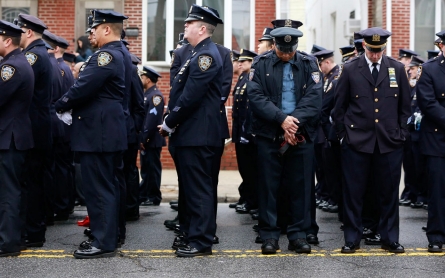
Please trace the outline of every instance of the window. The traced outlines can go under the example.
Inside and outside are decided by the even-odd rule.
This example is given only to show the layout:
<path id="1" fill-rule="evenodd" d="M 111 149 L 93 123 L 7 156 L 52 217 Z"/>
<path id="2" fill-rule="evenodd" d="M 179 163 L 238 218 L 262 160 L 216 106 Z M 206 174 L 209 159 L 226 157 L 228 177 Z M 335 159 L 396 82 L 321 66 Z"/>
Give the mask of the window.
<path id="1" fill-rule="evenodd" d="M 225 46 L 232 49 L 238 49 L 242 48 L 255 49 L 255 41 L 251 41 L 255 10 L 252 8 L 253 0 L 233 0 L 229 1 L 225 0 L 146 0 L 143 9 L 143 24 L 146 28 L 142 29 L 143 39 L 143 58 L 150 66 L 169 67 L 170 59 L 169 51 L 175 48 L 178 41 L 178 34 L 184 32 L 184 22 L 192 4 L 212 7 L 217 10 L 221 18 L 225 24 L 217 27 L 212 37 L 214 42 Z"/>
<path id="2" fill-rule="evenodd" d="M 373 14 L 372 26 L 375 27 L 382 27 L 383 25 L 383 15 L 382 11 L 383 5 L 382 0 L 376 0 L 374 1 L 373 2 L 373 10 L 372 16 Z"/>
<path id="3" fill-rule="evenodd" d="M 1 19 L 9 22 L 13 22 L 14 18 L 17 18 L 19 13 L 29 14 L 33 14 L 33 15 L 37 14 L 37 0 L 0 0 Z"/>
<path id="4" fill-rule="evenodd" d="M 435 39 L 435 13 L 434 13 L 436 5 L 436 0 L 415 0 L 415 14 L 414 21 L 415 19 L 414 28 L 414 49 L 417 53 L 423 57 L 426 57 L 426 51 L 434 48 L 433 44 Z"/>
<path id="5" fill-rule="evenodd" d="M 30 9 L 25 7 L 19 8 L 2 7 L 2 20 L 8 21 L 9 22 L 13 22 L 14 19 L 17 18 L 20 13 L 27 14 L 29 14 Z"/>

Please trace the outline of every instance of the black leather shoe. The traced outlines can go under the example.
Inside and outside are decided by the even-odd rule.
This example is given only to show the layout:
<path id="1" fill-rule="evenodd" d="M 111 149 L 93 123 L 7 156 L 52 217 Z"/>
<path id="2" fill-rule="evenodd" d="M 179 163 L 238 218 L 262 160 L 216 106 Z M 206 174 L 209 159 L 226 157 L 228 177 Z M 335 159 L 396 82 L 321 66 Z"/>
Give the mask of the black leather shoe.
<path id="1" fill-rule="evenodd" d="M 0 257 L 7 257 L 18 256 L 22 253 L 19 251 L 15 252 L 11 252 L 0 250 Z"/>
<path id="2" fill-rule="evenodd" d="M 169 202 L 169 205 L 176 204 L 178 204 L 178 200 L 173 200 Z"/>
<path id="3" fill-rule="evenodd" d="M 424 204 L 423 207 L 423 209 L 428 210 L 428 204 Z"/>
<path id="4" fill-rule="evenodd" d="M 405 198 L 401 198 L 400 200 L 399 198 L 399 205 L 403 205 L 401 204 L 407 200 Z"/>
<path id="5" fill-rule="evenodd" d="M 422 202 L 414 202 L 416 203 L 411 203 L 410 206 L 412 208 L 418 209 L 419 208 L 423 208 L 424 203 Z"/>
<path id="6" fill-rule="evenodd" d="M 65 221 L 69 219 L 69 214 L 55 214 L 53 220 L 56 221 Z"/>
<path id="7" fill-rule="evenodd" d="M 244 204 L 240 206 L 237 206 L 235 210 L 236 210 L 237 213 L 244 214 L 248 214 L 250 210 L 251 209 L 249 205 L 245 204 Z"/>
<path id="8" fill-rule="evenodd" d="M 344 229 L 344 224 L 341 224 L 340 226 L 340 230 L 343 231 Z"/>
<path id="9" fill-rule="evenodd" d="M 293 251 L 294 251 L 297 253 L 311 253 L 311 247 L 306 240 L 307 239 L 301 238 L 299 239 L 293 240 L 289 242 L 288 249 L 288 250 Z"/>
<path id="10" fill-rule="evenodd" d="M 242 205 L 238 202 L 234 203 L 230 203 L 229 205 L 229 208 L 235 208 L 239 205 Z"/>
<path id="11" fill-rule="evenodd" d="M 351 254 L 356 252 L 356 250 L 360 249 L 360 246 L 350 242 L 347 242 L 341 249 L 341 253 L 347 254 Z"/>
<path id="12" fill-rule="evenodd" d="M 260 231 L 259 230 L 259 226 L 260 225 L 257 224 L 253 225 L 252 229 L 256 232 Z"/>
<path id="13" fill-rule="evenodd" d="M 84 230 L 84 235 L 86 235 L 89 239 L 94 240 L 94 238 L 92 234 L 92 230 L 89 228 L 88 228 Z"/>
<path id="14" fill-rule="evenodd" d="M 174 232 L 175 233 L 179 235 L 183 234 L 182 233 L 181 228 L 180 230 L 180 226 L 178 223 L 175 227 Z"/>
<path id="15" fill-rule="evenodd" d="M 102 258 L 113 257 L 117 254 L 116 250 L 111 251 L 107 251 L 99 249 L 93 246 L 92 245 L 90 249 L 80 250 L 76 250 L 73 255 L 77 259 L 89 259 Z"/>
<path id="16" fill-rule="evenodd" d="M 174 204 L 170 205 L 170 208 L 174 210 L 178 211 L 178 204 Z"/>
<path id="17" fill-rule="evenodd" d="M 211 243 L 215 244 L 219 244 L 220 242 L 219 241 L 219 237 L 215 235 L 213 239 L 213 242 Z"/>
<path id="18" fill-rule="evenodd" d="M 320 199 L 316 199 L 316 202 L 315 203 L 317 207 L 322 201 Z"/>
<path id="19" fill-rule="evenodd" d="M 125 243 L 125 238 L 118 238 L 117 247 L 118 248 L 122 248 L 122 247 Z"/>
<path id="20" fill-rule="evenodd" d="M 45 240 L 41 241 L 33 241 L 26 239 L 25 243 L 26 245 L 26 247 L 43 247 Z"/>
<path id="21" fill-rule="evenodd" d="M 89 239 L 84 241 L 79 245 L 79 249 L 77 250 L 84 250 L 91 249 L 92 247 L 92 242 L 95 240 L 91 239 Z"/>
<path id="22" fill-rule="evenodd" d="M 259 215 L 257 212 L 256 214 L 252 214 L 251 216 L 252 220 L 259 220 Z"/>
<path id="23" fill-rule="evenodd" d="M 147 201 L 140 203 L 140 206 L 157 206 L 161 205 L 159 203 L 155 203 L 152 201 Z"/>
<path id="24" fill-rule="evenodd" d="M 255 239 L 255 243 L 261 244 L 265 242 L 264 241 L 259 234 Z"/>
<path id="25" fill-rule="evenodd" d="M 280 249 L 278 244 L 278 240 L 274 239 L 265 239 L 261 247 L 262 253 L 263 254 L 267 255 L 268 254 L 276 254 L 276 251 Z"/>
<path id="26" fill-rule="evenodd" d="M 364 229 L 363 227 L 362 239 L 364 239 L 369 238 L 374 236 L 375 234 L 372 230 L 365 227 Z"/>
<path id="27" fill-rule="evenodd" d="M 407 199 L 403 200 L 405 201 L 399 202 L 399 205 L 406 206 L 410 206 L 411 202 L 411 200 Z"/>
<path id="28" fill-rule="evenodd" d="M 251 209 L 249 212 L 249 214 L 253 215 L 254 214 L 258 214 L 258 209 Z"/>
<path id="29" fill-rule="evenodd" d="M 388 245 L 389 244 L 382 244 L 381 248 L 388 251 L 392 253 L 403 253 L 405 252 L 404 247 L 397 242 L 393 242 Z"/>
<path id="30" fill-rule="evenodd" d="M 139 220 L 140 216 L 139 214 L 126 214 L 125 216 L 125 220 L 128 221 L 135 221 Z"/>
<path id="31" fill-rule="evenodd" d="M 319 244 L 319 241 L 317 236 L 313 234 L 309 234 L 306 236 L 306 240 L 309 244 L 313 244 L 315 245 Z"/>
<path id="32" fill-rule="evenodd" d="M 185 237 L 183 236 L 176 236 L 172 245 L 172 249 L 176 250 L 181 247 L 185 247 L 184 248 L 188 246 L 188 243 Z"/>
<path id="33" fill-rule="evenodd" d="M 369 237 L 365 239 L 364 243 L 366 244 L 364 245 L 380 245 L 382 244 L 380 235 L 379 234 L 375 234 L 373 237 Z"/>
<path id="34" fill-rule="evenodd" d="M 325 211 L 332 213 L 338 213 L 339 209 L 338 205 L 330 205 L 326 208 L 327 207 L 323 208 L 323 210 L 328 209 Z"/>
<path id="35" fill-rule="evenodd" d="M 188 246 L 184 247 L 181 247 L 176 250 L 175 254 L 179 257 L 192 257 L 201 256 L 212 255 L 212 249 L 210 248 L 206 248 L 202 250 L 199 250 L 194 247 Z"/>
<path id="36" fill-rule="evenodd" d="M 438 253 L 442 252 L 442 243 L 440 242 L 433 242 L 428 245 L 428 252 L 434 253 Z"/>
<path id="37" fill-rule="evenodd" d="M 427 227 L 426 226 L 422 226 L 422 230 L 425 231 L 427 230 Z"/>
<path id="38" fill-rule="evenodd" d="M 319 209 L 323 209 L 323 207 L 327 206 L 330 204 L 326 201 L 321 201 L 319 205 L 318 206 Z"/>
<path id="39" fill-rule="evenodd" d="M 175 229 L 176 225 L 180 224 L 179 223 L 178 216 L 176 216 L 175 219 L 171 220 L 166 220 L 165 219 L 164 224 L 167 228 L 172 230 Z"/>

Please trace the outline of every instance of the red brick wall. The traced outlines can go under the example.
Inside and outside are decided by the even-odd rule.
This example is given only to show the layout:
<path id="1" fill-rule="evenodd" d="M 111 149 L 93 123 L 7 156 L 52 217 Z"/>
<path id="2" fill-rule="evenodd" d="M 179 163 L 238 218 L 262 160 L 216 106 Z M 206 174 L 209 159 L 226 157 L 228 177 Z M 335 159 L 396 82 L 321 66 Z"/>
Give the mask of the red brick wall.
<path id="1" fill-rule="evenodd" d="M 392 30 L 390 30 L 392 33 L 392 53 L 395 58 L 398 54 L 398 50 L 401 48 L 405 48 L 408 49 L 410 45 L 410 2 L 402 0 L 392 0 Z"/>
<path id="2" fill-rule="evenodd" d="M 387 0 L 384 0 L 382 2 L 383 7 L 382 8 L 382 28 L 385 29 L 387 28 L 387 18 L 386 14 L 387 16 L 386 2 Z M 388 0 L 389 1 L 390 1 L 392 0 Z"/>
<path id="3" fill-rule="evenodd" d="M 373 24 L 373 16 L 374 12 L 373 7 L 373 0 L 368 0 L 368 27 L 374 27 L 372 26 Z"/>
<path id="4" fill-rule="evenodd" d="M 261 38 L 265 27 L 270 26 L 268 27 L 272 27 L 271 21 L 275 19 L 276 15 L 276 10 L 275 1 L 267 0 L 256 0 L 255 3 L 255 38 L 257 39 Z"/>
<path id="5" fill-rule="evenodd" d="M 65 0 L 61 5 L 61 1 L 55 0 L 38 0 L 38 13 L 37 17 L 41 19 L 48 27 L 48 30 L 53 33 L 64 38 L 70 42 L 69 51 L 75 50 L 76 45 L 72 42 L 75 38 L 75 0 Z"/>
<path id="6" fill-rule="evenodd" d="M 128 27 L 139 27 L 139 36 L 135 38 L 125 38 L 130 44 L 130 51 L 137 56 L 141 58 L 142 54 L 142 27 L 143 29 L 142 22 L 142 6 L 145 1 L 137 0 L 133 1 L 125 1 L 124 6 L 124 14 L 130 18 L 124 23 L 124 30 Z"/>

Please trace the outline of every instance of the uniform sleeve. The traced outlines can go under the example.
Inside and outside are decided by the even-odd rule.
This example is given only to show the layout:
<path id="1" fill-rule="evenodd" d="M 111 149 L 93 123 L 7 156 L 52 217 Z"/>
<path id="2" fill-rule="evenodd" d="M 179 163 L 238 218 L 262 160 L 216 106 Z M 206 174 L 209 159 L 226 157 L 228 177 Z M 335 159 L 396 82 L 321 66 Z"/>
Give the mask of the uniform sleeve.
<path id="1" fill-rule="evenodd" d="M 329 118 L 334 107 L 334 98 L 336 85 L 337 81 L 335 80 L 329 84 L 330 87 L 327 88 L 327 92 L 323 100 L 322 99 L 321 119 L 320 119 L 323 131 L 324 131 L 326 137 L 328 137 L 329 130 L 328 127 L 330 123 Z"/>
<path id="2" fill-rule="evenodd" d="M 175 77 L 178 72 L 180 67 L 181 67 L 181 62 L 180 55 L 177 55 L 177 51 L 174 51 L 172 55 L 172 60 L 170 70 L 170 86 L 172 85 L 174 77 Z"/>
<path id="3" fill-rule="evenodd" d="M 318 73 L 318 76 L 321 76 L 321 74 L 314 62 L 311 60 L 309 65 L 310 69 L 309 74 L 307 74 L 305 82 L 306 88 L 302 98 L 298 102 L 295 110 L 290 114 L 294 117 L 298 119 L 300 123 L 299 125 L 315 124 L 315 120 L 319 118 L 322 102 L 322 84 L 321 80 L 316 83 L 313 76 L 314 73 Z"/>
<path id="4" fill-rule="evenodd" d="M 417 83 L 417 96 L 418 104 L 423 114 L 424 114 L 435 123 L 444 128 L 445 130 L 445 108 L 439 102 L 436 96 L 434 88 L 434 80 L 432 77 L 433 73 L 431 69 L 432 64 L 427 64 L 422 69 L 421 75 Z M 441 72 L 438 73 L 442 74 Z"/>
<path id="5" fill-rule="evenodd" d="M 339 77 L 337 83 L 335 91 L 334 100 L 335 102 L 334 107 L 334 111 L 332 114 L 335 125 L 337 135 L 340 139 L 344 137 L 345 133 L 344 117 L 347 109 L 349 105 L 350 85 L 349 80 L 349 70 L 348 64 L 345 64 L 342 73 Z"/>
<path id="6" fill-rule="evenodd" d="M 142 136 L 142 143 L 146 143 L 150 140 L 157 134 L 158 130 L 157 126 L 162 121 L 164 106 L 164 98 L 160 95 L 154 95 L 151 99 L 147 99 L 149 105 L 145 119 L 144 128 Z"/>
<path id="7" fill-rule="evenodd" d="M 253 113 L 258 117 L 266 120 L 271 122 L 275 122 L 281 125 L 286 118 L 288 116 L 282 112 L 280 108 L 278 108 L 264 92 L 265 88 L 262 87 L 263 85 L 261 77 L 261 70 L 264 65 L 264 60 L 260 60 L 252 65 L 251 74 L 253 74 L 251 81 L 247 82 L 247 93 Z"/>
<path id="8" fill-rule="evenodd" d="M 135 126 L 136 132 L 139 133 L 142 131 L 144 122 L 145 115 L 143 95 L 143 87 L 142 82 L 138 74 L 136 66 L 132 72 L 131 93 L 131 99 L 132 103 L 131 108 L 131 115 L 133 119 Z"/>
<path id="9" fill-rule="evenodd" d="M 411 115 L 411 88 L 409 84 L 408 76 L 403 66 L 400 66 L 399 69 L 400 81 L 400 85 L 399 83 L 401 97 L 399 99 L 398 113 L 399 117 L 398 121 L 402 132 L 405 138 L 409 137 L 408 125 L 407 123 L 408 119 Z"/>
<path id="10" fill-rule="evenodd" d="M 74 85 L 70 88 L 68 92 L 61 97 L 55 104 L 55 108 L 58 113 L 64 112 L 74 108 L 79 105 L 84 103 L 95 97 L 99 94 L 101 86 L 106 83 L 108 79 L 113 77 L 116 74 L 117 70 L 121 71 L 125 71 L 122 59 L 118 62 L 109 52 L 100 52 L 94 54 L 89 61 L 88 64 L 80 74 Z M 101 55 L 100 63 L 100 67 L 98 61 L 99 55 Z"/>
<path id="11" fill-rule="evenodd" d="M 223 60 L 223 76 L 224 76 L 221 93 L 221 104 L 223 107 L 226 101 L 230 93 L 233 77 L 233 65 L 231 57 L 231 52 L 229 51 L 225 56 Z"/>
<path id="12" fill-rule="evenodd" d="M 7 105 L 9 101 L 21 84 L 22 78 L 19 70 L 14 67 L 10 65 L 2 65 L 1 67 L 0 90 L 1 94 L 0 95 L 0 108 L 1 110 L 6 103 Z"/>
<path id="13" fill-rule="evenodd" d="M 190 63 L 188 77 L 182 93 L 179 97 L 167 118 L 165 119 L 167 126 L 173 128 L 187 119 L 190 114 L 194 113 L 197 108 L 203 100 L 210 89 L 211 84 L 217 74 L 222 74 L 221 67 L 214 61 L 214 57 L 207 53 L 198 54 L 198 59 L 193 59 Z M 199 56 L 203 59 L 210 59 L 210 65 L 205 69 L 205 65 L 199 66 L 200 60 Z"/>

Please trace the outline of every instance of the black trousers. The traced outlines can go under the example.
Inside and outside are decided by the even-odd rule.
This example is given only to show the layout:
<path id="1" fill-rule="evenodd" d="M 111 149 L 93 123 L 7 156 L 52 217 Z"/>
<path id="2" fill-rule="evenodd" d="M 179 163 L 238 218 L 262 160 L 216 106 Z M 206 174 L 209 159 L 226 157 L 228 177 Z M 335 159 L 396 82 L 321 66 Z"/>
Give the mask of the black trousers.
<path id="1" fill-rule="evenodd" d="M 46 228 L 45 221 L 45 175 L 49 166 L 50 157 L 48 150 L 32 149 L 28 151 L 25 163 L 25 173 L 27 173 L 25 185 L 26 196 L 22 201 L 23 204 L 22 209 L 23 212 L 22 219 L 26 224 L 25 229 L 25 237 L 31 242 L 44 241 L 45 239 Z"/>
<path id="2" fill-rule="evenodd" d="M 161 183 L 162 164 L 160 159 L 162 147 L 152 148 L 146 146 L 145 151 L 141 151 L 140 159 L 141 167 L 141 177 L 142 179 L 139 185 L 139 202 L 143 202 L 149 200 L 156 204 L 160 203 L 162 199 L 162 194 L 160 189 Z"/>
<path id="3" fill-rule="evenodd" d="M 181 228 L 188 236 L 189 245 L 200 250 L 211 247 L 216 230 L 216 225 L 214 197 L 212 174 L 212 165 L 215 154 L 215 147 L 203 146 L 197 146 L 195 147 L 175 147 L 176 165 L 179 170 L 179 175 L 180 191 L 182 189 L 184 200 L 185 201 L 178 206 L 185 205 L 185 218 L 190 220 L 185 223 L 181 223 Z"/>
<path id="4" fill-rule="evenodd" d="M 126 151 L 120 152 L 120 160 L 116 169 L 115 168 L 115 173 L 119 186 L 119 197 L 117 205 L 118 211 L 118 238 L 122 239 L 126 239 L 126 210 L 127 188 L 124 170 L 124 165 L 123 156 Z"/>
<path id="5" fill-rule="evenodd" d="M 215 220 L 217 215 L 218 200 L 218 196 L 217 191 L 219 179 L 219 175 L 221 164 L 221 159 L 224 151 L 224 147 L 225 139 L 221 139 L 221 144 L 219 147 L 215 147 L 214 150 L 215 153 L 212 168 L 212 178 L 213 184 L 214 200 L 214 204 Z"/>
<path id="6" fill-rule="evenodd" d="M 80 160 L 83 184 L 82 188 L 84 194 L 90 220 L 90 228 L 95 239 L 92 244 L 97 248 L 107 251 L 111 251 L 115 250 L 117 246 L 119 211 L 120 196 L 119 183 L 116 177 L 116 169 L 122 164 L 122 152 L 95 153 L 89 152 L 78 152 Z"/>
<path id="7" fill-rule="evenodd" d="M 376 193 L 376 202 L 380 210 L 380 220 L 378 226 L 378 232 L 381 236 L 382 243 L 386 244 L 399 241 L 399 214 L 398 195 L 401 172 L 401 167 L 403 155 L 403 147 L 391 152 L 383 154 L 379 153 L 377 144 L 374 153 L 365 153 L 359 152 L 353 149 L 347 144 L 342 144 L 342 167 L 344 178 L 343 198 L 344 202 L 344 232 L 345 242 L 351 242 L 355 244 L 359 244 L 362 236 L 363 227 L 362 218 L 363 202 L 369 180 L 372 176 L 374 188 Z"/>
<path id="8" fill-rule="evenodd" d="M 129 144 L 128 149 L 124 153 L 123 157 L 124 169 L 123 168 L 126 185 L 126 203 L 123 207 L 127 215 L 139 215 L 139 172 L 137 166 L 137 158 L 138 150 L 136 144 Z"/>
<path id="9" fill-rule="evenodd" d="M 20 216 L 22 189 L 21 182 L 22 184 L 23 171 L 26 155 L 26 151 L 20 151 L 15 148 L 13 141 L 11 142 L 10 150 L 0 150 L 0 250 L 8 252 L 16 252 L 20 251 L 21 241 L 21 232 L 23 227 L 23 223 Z"/>
<path id="10" fill-rule="evenodd" d="M 280 142 L 263 137 L 257 136 L 258 160 L 258 182 L 259 204 L 259 216 L 260 236 L 264 239 L 279 239 L 281 230 L 277 223 L 277 197 L 280 190 L 284 190 L 287 194 L 289 202 L 289 211 L 287 233 L 289 240 L 294 240 L 300 238 L 306 238 L 306 231 L 311 227 L 310 204 L 310 199 L 312 180 L 314 147 L 312 142 L 307 142 L 306 144 L 295 147 L 290 147 L 283 156 L 279 157 Z"/>
<path id="11" fill-rule="evenodd" d="M 445 243 L 445 170 L 445 157 L 426 156 L 427 179 L 428 189 L 428 218 L 426 234 L 429 242 L 431 243 L 436 242 Z"/>
<path id="12" fill-rule="evenodd" d="M 63 138 L 55 138 L 53 142 L 55 168 L 54 175 L 55 192 L 54 205 L 54 213 L 62 215 L 67 215 L 73 210 L 74 198 L 74 185 L 73 183 L 74 179 L 72 169 L 73 158 L 70 149 L 69 142 L 64 141 Z"/>
<path id="13" fill-rule="evenodd" d="M 323 170 L 323 150 L 325 143 L 316 143 L 318 144 L 314 144 L 314 162 L 313 170 L 315 174 L 317 182 L 316 187 L 316 198 L 325 201 L 329 201 L 330 197 L 329 195 L 329 191 L 325 180 L 325 174 Z"/>
<path id="14" fill-rule="evenodd" d="M 247 143 L 249 144 L 235 143 L 236 157 L 237 159 L 238 169 L 243 181 L 242 183 L 242 187 L 240 187 L 240 193 L 242 197 L 247 204 L 247 206 L 253 209 L 258 207 L 257 180 L 258 176 L 257 165 L 257 146 L 252 142 Z"/>

